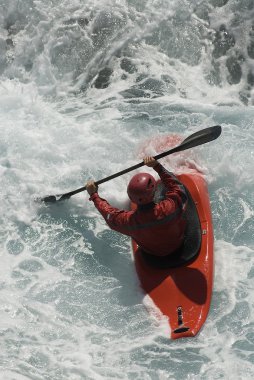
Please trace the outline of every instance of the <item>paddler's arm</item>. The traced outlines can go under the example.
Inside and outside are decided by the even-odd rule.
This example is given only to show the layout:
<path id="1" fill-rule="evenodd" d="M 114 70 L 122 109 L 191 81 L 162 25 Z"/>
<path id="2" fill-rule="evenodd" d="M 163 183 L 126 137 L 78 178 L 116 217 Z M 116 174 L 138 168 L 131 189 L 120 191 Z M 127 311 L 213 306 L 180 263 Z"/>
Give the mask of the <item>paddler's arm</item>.
<path id="1" fill-rule="evenodd" d="M 103 217 L 110 228 L 117 230 L 119 230 L 118 226 L 119 227 L 123 226 L 128 223 L 129 217 L 131 213 L 114 207 L 109 204 L 106 200 L 100 197 L 98 193 L 98 189 L 94 181 L 88 181 L 86 185 L 86 189 L 87 191 L 90 196 L 89 200 L 92 201 L 97 209 Z M 125 232 L 123 231 L 119 231 L 123 233 Z"/>
<path id="2" fill-rule="evenodd" d="M 185 189 L 183 185 L 172 172 L 170 172 L 166 169 L 156 160 L 152 157 L 145 157 L 144 162 L 147 166 L 151 167 L 159 174 L 160 178 L 166 189 L 166 198 L 176 201 L 179 207 L 180 206 L 183 210 L 186 208 L 187 202 L 187 195 Z"/>

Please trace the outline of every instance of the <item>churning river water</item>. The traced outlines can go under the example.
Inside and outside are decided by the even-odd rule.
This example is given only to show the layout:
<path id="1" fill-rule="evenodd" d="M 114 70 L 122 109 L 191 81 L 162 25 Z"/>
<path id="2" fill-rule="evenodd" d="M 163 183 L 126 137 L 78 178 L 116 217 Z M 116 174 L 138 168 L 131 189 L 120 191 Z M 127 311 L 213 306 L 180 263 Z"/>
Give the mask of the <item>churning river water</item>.
<path id="1" fill-rule="evenodd" d="M 0 167 L 1 187 L 0 242 L 0 378 L 4 380 L 151 380 L 192 380 L 237 379 L 250 380 L 254 378 L 254 147 L 254 0 L 71 0 L 0 0 Z M 210 313 L 202 331 L 196 338 L 171 341 L 166 321 L 161 318 L 141 291 L 134 268 L 129 239 L 109 230 L 84 192 L 66 201 L 49 207 L 34 202 L 35 197 L 66 192 L 82 186 L 90 178 L 100 179 L 139 162 L 143 155 L 159 153 L 170 135 L 176 134 L 184 138 L 196 131 L 217 124 L 222 125 L 222 135 L 218 140 L 163 160 L 164 165 L 176 171 L 189 170 L 194 165 L 206 175 L 209 188 L 215 232 L 215 267 L 214 290 Z M 127 207 L 126 187 L 131 173 L 100 186 L 100 193 L 117 207 Z"/>

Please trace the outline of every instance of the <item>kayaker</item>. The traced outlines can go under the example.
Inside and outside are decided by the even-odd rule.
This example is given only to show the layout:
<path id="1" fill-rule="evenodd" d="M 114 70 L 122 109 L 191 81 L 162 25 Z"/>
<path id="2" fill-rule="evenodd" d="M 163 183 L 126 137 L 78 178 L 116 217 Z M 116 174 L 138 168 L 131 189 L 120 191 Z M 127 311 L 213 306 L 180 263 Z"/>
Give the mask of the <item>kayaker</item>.
<path id="1" fill-rule="evenodd" d="M 183 241 L 186 222 L 183 217 L 187 202 L 187 196 L 184 187 L 171 172 L 167 171 L 161 164 L 152 157 L 145 157 L 144 164 L 154 169 L 159 175 L 166 189 L 165 199 L 156 204 L 153 199 L 156 187 L 156 181 L 154 177 L 148 173 L 137 173 L 131 180 L 126 191 L 131 201 L 137 204 L 137 209 L 134 211 L 126 211 L 113 207 L 104 199 L 98 195 L 98 189 L 93 180 L 87 182 L 86 187 L 87 191 L 90 195 L 90 199 L 101 214 L 110 228 L 121 233 L 132 237 L 143 250 L 145 252 L 151 255 L 160 256 L 166 256 L 176 251 L 182 245 Z"/>

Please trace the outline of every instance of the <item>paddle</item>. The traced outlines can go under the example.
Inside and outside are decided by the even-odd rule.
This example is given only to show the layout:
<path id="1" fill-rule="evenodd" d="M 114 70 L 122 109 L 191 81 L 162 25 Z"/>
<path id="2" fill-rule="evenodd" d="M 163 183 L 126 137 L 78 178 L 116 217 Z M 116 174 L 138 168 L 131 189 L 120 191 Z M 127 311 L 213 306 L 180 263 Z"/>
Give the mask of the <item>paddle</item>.
<path id="1" fill-rule="evenodd" d="M 217 125 L 217 126 L 210 127 L 197 132 L 191 135 L 187 138 L 178 146 L 153 157 L 157 160 L 168 155 L 198 146 L 214 140 L 220 136 L 221 132 L 221 126 Z M 48 203 L 53 203 L 67 199 L 76 194 L 85 190 L 86 190 L 86 186 L 80 188 L 70 192 L 64 194 L 47 196 L 43 198 L 38 199 L 38 201 Z M 143 166 L 144 166 L 144 161 L 107 177 L 103 179 L 96 181 L 96 185 L 99 185 L 110 180 L 127 173 Z"/>

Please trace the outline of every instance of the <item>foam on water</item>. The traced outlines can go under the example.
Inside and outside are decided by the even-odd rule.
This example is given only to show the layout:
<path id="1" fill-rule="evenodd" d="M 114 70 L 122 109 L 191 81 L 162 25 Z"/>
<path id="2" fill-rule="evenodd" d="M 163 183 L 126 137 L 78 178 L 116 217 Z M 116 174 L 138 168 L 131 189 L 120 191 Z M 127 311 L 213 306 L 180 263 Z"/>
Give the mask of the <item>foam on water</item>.
<path id="1" fill-rule="evenodd" d="M 3 379 L 72 379 L 157 379 L 253 379 L 254 345 L 253 321 L 254 227 L 253 162 L 254 154 L 253 123 L 253 2 L 248 0 L 173 1 L 170 7 L 168 1 L 78 1 L 13 1 L 0 1 L 0 127 L 1 131 L 0 152 L 1 199 L 2 209 L 0 220 L 0 320 L 0 372 Z M 201 333 L 194 339 L 170 341 L 167 323 L 141 291 L 133 264 L 129 239 L 109 230 L 85 194 L 76 195 L 68 201 L 48 207 L 34 202 L 35 197 L 66 192 L 82 186 L 88 178 L 100 179 L 139 162 L 144 154 L 155 154 L 173 146 L 172 133 L 180 140 L 202 128 L 222 124 L 223 135 L 212 143 L 163 159 L 163 163 L 177 172 L 197 169 L 205 174 L 209 187 L 215 229 L 215 270 L 214 293 L 209 317 Z M 126 186 L 130 178 L 128 174 L 100 186 L 100 193 L 116 206 L 127 207 Z"/>

